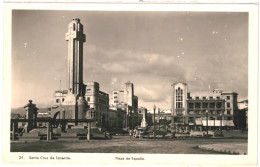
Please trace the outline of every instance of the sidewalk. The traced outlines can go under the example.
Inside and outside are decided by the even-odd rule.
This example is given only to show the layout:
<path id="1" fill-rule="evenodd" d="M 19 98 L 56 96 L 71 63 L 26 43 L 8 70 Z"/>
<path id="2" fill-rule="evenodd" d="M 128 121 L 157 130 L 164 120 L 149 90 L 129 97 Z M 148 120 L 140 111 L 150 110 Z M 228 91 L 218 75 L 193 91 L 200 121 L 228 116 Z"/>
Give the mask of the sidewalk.
<path id="1" fill-rule="evenodd" d="M 241 138 L 248 138 L 248 132 L 246 131 L 245 130 L 242 134 L 240 130 L 231 130 L 229 131 L 223 131 L 223 132 L 224 137 L 228 137 Z"/>
<path id="2" fill-rule="evenodd" d="M 201 145 L 197 146 L 201 149 L 205 150 L 209 150 L 219 152 L 225 153 L 232 154 L 247 155 L 247 147 L 248 143 L 232 143 L 234 144 L 226 143 L 219 143 L 221 144 L 217 144 Z"/>

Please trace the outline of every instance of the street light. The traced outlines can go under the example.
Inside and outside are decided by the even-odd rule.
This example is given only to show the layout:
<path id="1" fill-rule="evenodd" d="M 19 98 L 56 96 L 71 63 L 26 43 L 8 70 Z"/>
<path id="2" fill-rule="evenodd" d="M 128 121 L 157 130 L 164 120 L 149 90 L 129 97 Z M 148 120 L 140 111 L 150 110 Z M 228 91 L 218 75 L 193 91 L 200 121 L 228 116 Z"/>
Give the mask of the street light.
<path id="1" fill-rule="evenodd" d="M 220 125 L 221 135 L 222 137 L 222 112 L 220 115 Z"/>
<path id="2" fill-rule="evenodd" d="M 155 104 L 153 110 L 154 108 L 154 124 L 153 122 L 154 129 L 155 131 L 155 113 L 156 107 Z"/>
<path id="3" fill-rule="evenodd" d="M 158 112 L 159 120 L 159 131 L 160 129 L 160 108 L 158 108 Z"/>
<path id="4" fill-rule="evenodd" d="M 206 110 L 206 122 L 207 134 L 207 138 L 208 136 L 208 110 Z"/>

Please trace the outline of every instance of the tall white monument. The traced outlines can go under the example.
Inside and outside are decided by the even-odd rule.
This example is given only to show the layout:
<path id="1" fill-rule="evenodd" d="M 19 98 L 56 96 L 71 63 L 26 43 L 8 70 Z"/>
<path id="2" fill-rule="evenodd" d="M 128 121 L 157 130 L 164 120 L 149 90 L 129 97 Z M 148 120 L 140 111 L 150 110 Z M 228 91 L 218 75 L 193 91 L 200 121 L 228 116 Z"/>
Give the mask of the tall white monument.
<path id="1" fill-rule="evenodd" d="M 83 26 L 80 22 L 80 19 L 76 18 L 69 23 L 68 27 L 68 31 L 65 35 L 66 42 L 67 40 L 68 42 L 68 71 L 69 91 L 62 105 L 61 119 L 74 119 L 76 120 L 75 125 L 78 125 L 77 120 L 80 119 L 85 119 L 86 117 L 86 112 L 88 108 L 88 105 L 85 99 L 85 86 L 83 82 L 83 44 L 85 41 L 85 34 L 83 34 Z M 72 123 L 67 123 L 70 124 L 74 124 Z"/>
<path id="2" fill-rule="evenodd" d="M 69 89 L 72 94 L 79 94 L 82 90 L 84 88 L 83 83 L 83 44 L 85 41 L 85 34 L 83 34 L 83 26 L 80 22 L 80 19 L 76 18 L 70 22 L 68 27 L 68 31 L 65 36 L 66 41 L 68 41 L 68 63 L 69 83 Z"/>

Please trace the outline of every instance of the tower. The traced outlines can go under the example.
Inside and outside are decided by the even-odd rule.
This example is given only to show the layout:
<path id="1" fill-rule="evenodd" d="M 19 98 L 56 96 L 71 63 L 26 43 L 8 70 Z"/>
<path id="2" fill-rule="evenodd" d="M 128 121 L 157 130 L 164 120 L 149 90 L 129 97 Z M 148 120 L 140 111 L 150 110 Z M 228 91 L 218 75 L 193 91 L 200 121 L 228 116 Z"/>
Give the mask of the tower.
<path id="1" fill-rule="evenodd" d="M 132 84 L 129 80 L 126 84 L 125 82 L 124 93 L 124 97 L 125 103 L 131 106 L 133 106 L 133 99 L 134 93 L 134 89 L 133 82 Z"/>
<path id="2" fill-rule="evenodd" d="M 171 102 L 172 112 L 172 123 L 175 127 L 175 124 L 181 123 L 184 125 L 185 120 L 185 116 L 187 115 L 186 103 L 187 95 L 187 84 L 185 83 L 175 83 L 173 84 L 172 85 L 173 89 Z"/>
<path id="3" fill-rule="evenodd" d="M 69 89 L 72 94 L 78 94 L 82 91 L 83 87 L 83 44 L 85 41 L 85 34 L 83 34 L 83 26 L 80 22 L 80 19 L 76 18 L 69 23 L 68 27 L 68 31 L 65 36 L 66 41 L 68 41 L 68 64 L 69 84 Z"/>
<path id="4" fill-rule="evenodd" d="M 69 23 L 68 27 L 68 31 L 65 36 L 66 41 L 68 41 L 68 75 L 69 87 L 69 91 L 66 96 L 66 97 L 62 103 L 61 116 L 61 118 L 66 119 L 75 119 L 75 125 L 79 125 L 77 121 L 79 119 L 85 119 L 87 109 L 89 108 L 84 96 L 85 96 L 85 89 L 86 85 L 84 85 L 83 80 L 83 44 L 85 41 L 85 34 L 83 34 L 83 26 L 80 22 L 80 19 L 76 18 Z M 74 126 L 74 123 L 67 123 L 69 124 Z"/>

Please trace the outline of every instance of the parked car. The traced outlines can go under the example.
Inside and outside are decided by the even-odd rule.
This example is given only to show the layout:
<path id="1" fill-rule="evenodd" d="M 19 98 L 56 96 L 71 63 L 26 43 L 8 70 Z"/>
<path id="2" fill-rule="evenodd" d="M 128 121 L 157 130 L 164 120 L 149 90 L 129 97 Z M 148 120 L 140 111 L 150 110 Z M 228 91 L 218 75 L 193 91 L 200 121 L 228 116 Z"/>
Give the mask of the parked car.
<path id="1" fill-rule="evenodd" d="M 133 137 L 136 138 L 143 138 L 144 134 L 144 129 L 135 129 L 133 132 Z"/>
<path id="2" fill-rule="evenodd" d="M 191 131 L 190 133 L 190 137 L 194 137 L 201 136 L 203 137 L 205 134 L 205 132 L 203 131 Z"/>
<path id="3" fill-rule="evenodd" d="M 213 131 L 208 131 L 208 136 L 213 136 L 214 137 L 215 136 L 215 132 Z M 205 132 L 205 135 L 207 135 L 207 132 Z"/>

